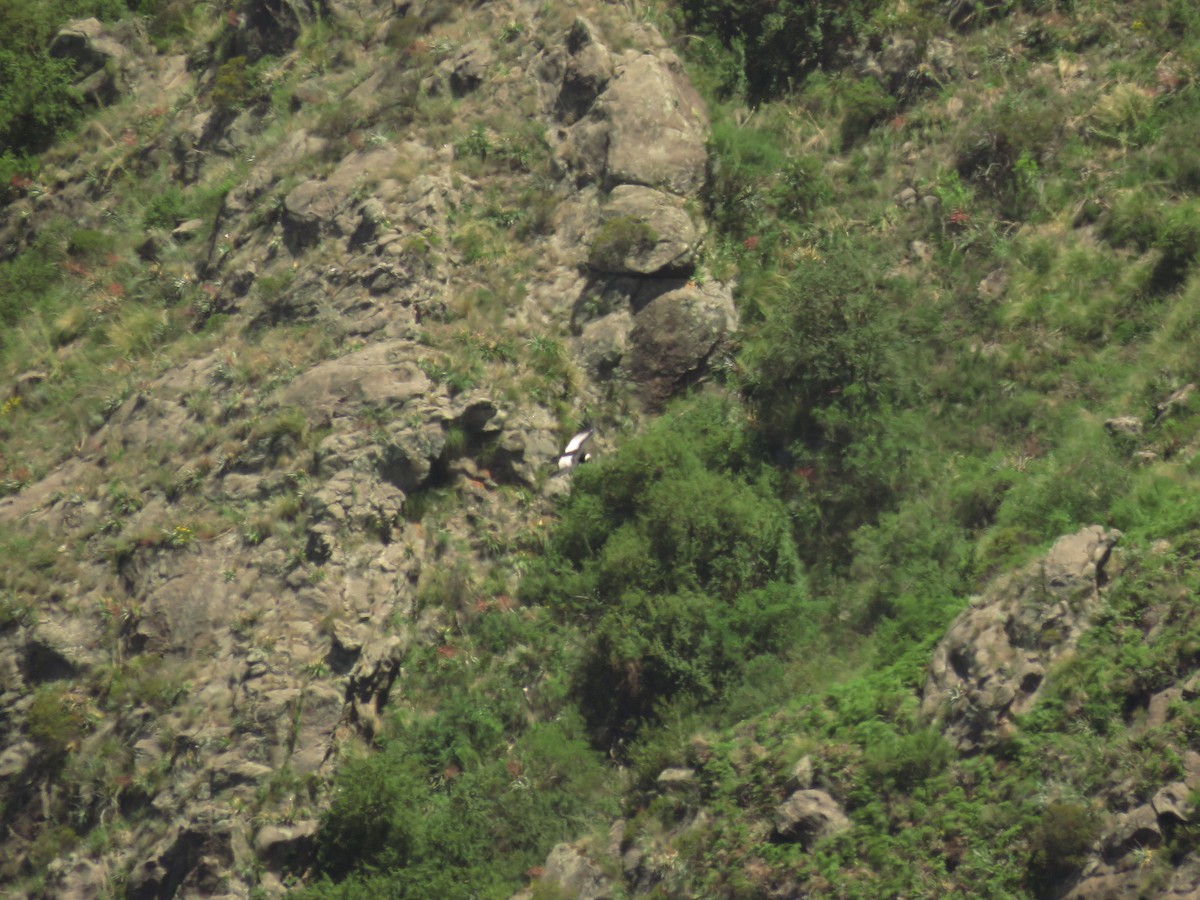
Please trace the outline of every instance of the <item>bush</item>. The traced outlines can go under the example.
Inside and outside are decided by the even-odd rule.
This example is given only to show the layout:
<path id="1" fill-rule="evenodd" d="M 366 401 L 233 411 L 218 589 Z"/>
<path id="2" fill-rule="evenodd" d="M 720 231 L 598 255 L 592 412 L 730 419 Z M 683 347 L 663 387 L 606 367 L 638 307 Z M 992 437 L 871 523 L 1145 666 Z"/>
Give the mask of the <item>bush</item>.
<path id="1" fill-rule="evenodd" d="M 443 742 L 454 732 L 461 735 L 450 743 L 472 740 L 459 730 L 463 723 L 437 715 L 400 733 L 377 754 L 349 760 L 336 777 L 334 802 L 324 817 L 318 836 L 317 866 L 326 879 L 300 896 L 341 897 L 389 896 L 398 898 L 508 896 L 515 891 L 528 867 L 540 864 L 554 843 L 575 835 L 597 816 L 609 817 L 614 811 L 603 802 L 607 781 L 601 759 L 580 739 L 578 722 L 568 715 L 556 722 L 536 725 L 512 744 L 496 742 L 482 759 L 462 764 L 428 760 L 415 748 Z M 463 711 L 478 698 L 464 698 Z"/>
<path id="2" fill-rule="evenodd" d="M 787 644 L 806 595 L 783 506 L 771 494 L 769 480 L 750 460 L 744 433 L 727 399 L 701 398 L 677 406 L 617 454 L 577 471 L 573 492 L 547 554 L 523 582 L 523 593 L 530 600 L 548 603 L 567 619 L 588 621 L 590 638 L 576 686 L 591 726 L 604 735 L 651 715 L 665 702 L 710 703 L 736 681 L 745 662 L 761 653 L 776 652 Z"/>
<path id="3" fill-rule="evenodd" d="M 39 748 L 48 763 L 60 762 L 71 750 L 75 749 L 90 729 L 83 697 L 62 684 L 51 684 L 38 689 L 26 715 L 26 726 L 29 737 Z"/>
<path id="4" fill-rule="evenodd" d="M 847 149 L 862 140 L 871 128 L 891 112 L 895 106 L 895 101 L 874 78 L 850 79 L 841 88 L 842 117 L 840 132 L 842 148 Z"/>
<path id="5" fill-rule="evenodd" d="M 779 293 L 762 311 L 762 320 L 746 330 L 745 353 L 748 395 L 769 441 L 778 446 L 797 439 L 810 442 L 828 439 L 832 418 L 823 425 L 821 412 L 834 405 L 859 411 L 875 406 L 888 393 L 903 336 L 898 323 L 891 315 L 883 295 L 871 281 L 876 262 L 869 247 L 854 244 L 822 246 L 820 254 L 805 258 L 788 274 Z"/>
<path id="6" fill-rule="evenodd" d="M 185 217 L 185 208 L 186 202 L 183 192 L 176 186 L 172 185 L 154 196 L 147 204 L 143 216 L 143 226 L 147 229 L 155 228 L 174 229 Z"/>
<path id="7" fill-rule="evenodd" d="M 11 325 L 42 303 L 47 294 L 62 280 L 63 274 L 59 264 L 64 258 L 63 249 L 57 228 L 44 229 L 32 247 L 10 260 L 0 263 L 0 324 Z M 4 334 L 0 331 L 0 343 L 4 342 Z"/>
<path id="8" fill-rule="evenodd" d="M 749 6 L 736 0 L 681 0 L 679 7 L 687 31 L 716 39 L 728 54 L 721 63 L 723 92 L 743 94 L 751 103 L 757 103 L 788 90 L 814 69 L 834 67 L 841 53 L 867 31 L 873 13 L 879 5 L 868 0 L 837 0 L 816 4 L 805 0 L 781 0 L 775 3 Z"/>
<path id="9" fill-rule="evenodd" d="M 235 56 L 223 63 L 216 74 L 211 94 L 211 99 L 214 109 L 221 115 L 232 115 L 260 99 L 261 85 L 257 66 L 251 68 L 245 56 Z"/>
<path id="10" fill-rule="evenodd" d="M 69 234 L 67 246 L 67 253 L 71 256 L 91 261 L 101 260 L 116 249 L 116 242 L 112 235 L 92 229 L 78 229 Z"/>
<path id="11" fill-rule="evenodd" d="M 1061 885 L 1081 868 L 1092 845 L 1100 834 L 1100 821 L 1094 810 L 1080 804 L 1064 801 L 1056 801 L 1049 804 L 1029 834 L 1030 860 L 1029 867 L 1030 887 L 1037 896 L 1057 896 Z"/>

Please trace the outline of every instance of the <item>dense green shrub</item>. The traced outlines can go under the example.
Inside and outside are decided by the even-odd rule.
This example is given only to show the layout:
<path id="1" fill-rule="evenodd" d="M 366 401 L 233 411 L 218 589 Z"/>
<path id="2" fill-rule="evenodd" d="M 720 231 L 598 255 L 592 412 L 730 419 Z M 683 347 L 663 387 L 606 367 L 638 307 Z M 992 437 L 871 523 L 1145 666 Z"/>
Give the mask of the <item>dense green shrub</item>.
<path id="1" fill-rule="evenodd" d="M 577 686 L 592 726 L 604 732 L 651 714 L 657 705 L 673 699 L 704 703 L 716 699 L 755 655 L 777 651 L 786 645 L 806 596 L 783 507 L 771 494 L 769 481 L 752 462 L 736 406 L 726 399 L 705 397 L 677 406 L 617 454 L 577 471 L 573 492 L 546 556 L 524 581 L 522 591 L 529 600 L 547 603 L 570 620 L 588 622 L 589 646 Z"/>
<path id="2" fill-rule="evenodd" d="M 431 727 L 447 734 L 464 726 L 464 722 L 453 723 L 439 715 L 400 731 L 376 754 L 349 760 L 338 773 L 334 803 L 324 817 L 318 840 L 317 864 L 326 879 L 302 894 L 311 897 L 351 897 L 384 895 L 398 898 L 510 896 L 527 868 L 541 863 L 553 843 L 575 835 L 595 814 L 612 815 L 604 799 L 607 778 L 600 760 L 578 736 L 579 723 L 567 715 L 557 722 L 536 725 L 513 744 L 476 745 L 487 757 L 465 763 L 432 764 L 419 748 L 429 743 Z M 477 742 L 468 725 L 459 735 L 465 743 Z"/>
<path id="3" fill-rule="evenodd" d="M 802 0 L 782 0 L 776 3 L 748 6 L 735 0 L 680 0 L 678 6 L 685 29 L 718 42 L 727 56 L 718 62 L 723 90 L 729 93 L 739 93 L 756 103 L 789 89 L 811 70 L 833 66 L 840 54 L 868 29 L 873 14 L 879 5 L 868 0 L 837 0 L 833 2 L 813 3 Z"/>
<path id="4" fill-rule="evenodd" d="M 153 196 L 147 204 L 143 216 L 143 226 L 148 229 L 155 228 L 174 229 L 185 217 L 186 200 L 183 192 L 178 186 L 170 185 Z"/>
<path id="5" fill-rule="evenodd" d="M 749 328 L 745 341 L 748 395 L 758 412 L 760 425 L 770 438 L 785 444 L 791 440 L 813 441 L 831 437 L 820 412 L 836 406 L 860 411 L 874 406 L 897 387 L 888 381 L 895 376 L 903 338 L 900 325 L 874 275 L 878 260 L 867 245 L 840 241 L 827 243 L 819 252 L 801 259 L 785 277 L 782 288 L 763 310 L 762 321 Z"/>
<path id="6" fill-rule="evenodd" d="M 843 108 L 840 135 L 843 149 L 851 147 L 865 137 L 869 130 L 895 108 L 896 101 L 876 79 L 872 78 L 846 79 L 840 90 L 841 104 Z"/>
<path id="7" fill-rule="evenodd" d="M 26 715 L 26 725 L 28 736 L 38 747 L 48 764 L 60 761 L 70 751 L 76 748 L 90 728 L 84 696 L 70 690 L 69 686 L 62 683 L 53 683 L 40 688 L 35 694 Z"/>

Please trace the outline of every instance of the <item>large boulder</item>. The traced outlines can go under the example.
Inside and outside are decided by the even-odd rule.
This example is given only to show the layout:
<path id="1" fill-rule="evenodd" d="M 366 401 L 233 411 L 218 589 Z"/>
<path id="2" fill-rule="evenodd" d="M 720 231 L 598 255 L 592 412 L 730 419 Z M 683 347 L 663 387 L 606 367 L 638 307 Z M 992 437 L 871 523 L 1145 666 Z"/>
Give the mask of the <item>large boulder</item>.
<path id="1" fill-rule="evenodd" d="M 350 154 L 324 179 L 311 179 L 296 186 L 284 199 L 283 218 L 284 235 L 290 252 L 299 253 L 327 236 L 351 235 L 358 231 L 362 218 L 360 210 L 364 205 L 366 187 L 378 178 L 376 173 L 388 171 L 400 158 L 396 148 L 386 147 Z"/>
<path id="2" fill-rule="evenodd" d="M 627 365 L 629 377 L 639 388 L 646 402 L 652 407 L 660 405 L 675 392 L 693 382 L 705 369 L 737 326 L 738 319 L 729 287 L 716 282 L 708 282 L 702 285 L 689 284 L 661 295 L 651 301 L 634 316 L 634 327 L 630 336 L 631 349 Z"/>
<path id="3" fill-rule="evenodd" d="M 558 156 L 560 164 L 582 182 L 595 181 L 608 188 L 621 184 L 639 184 L 683 195 L 696 194 L 705 183 L 709 121 L 705 104 L 683 74 L 677 60 L 671 55 L 639 54 L 627 59 L 584 117 L 562 133 Z"/>
<path id="4" fill-rule="evenodd" d="M 1038 696 L 1047 668 L 1073 648 L 1100 604 L 1100 591 L 1106 581 L 1105 567 L 1120 533 L 1092 525 L 1075 534 L 1060 538 L 1046 555 L 1012 575 L 997 580 L 956 619 L 934 653 L 924 691 L 922 713 L 927 720 L 939 723 L 947 738 L 964 752 L 984 747 L 1011 732 L 1011 718 L 1028 710 Z"/>
<path id="5" fill-rule="evenodd" d="M 818 840 L 837 834 L 848 829 L 851 824 L 841 807 L 829 794 L 820 790 L 807 789 L 796 791 L 775 810 L 775 837 L 780 840 L 798 842 L 808 848 Z"/>
<path id="6" fill-rule="evenodd" d="M 599 101 L 610 123 L 610 133 L 606 164 L 606 181 L 610 184 L 631 183 L 663 188 L 681 194 L 696 194 L 704 184 L 707 161 L 708 116 L 705 105 L 674 59 L 665 61 L 654 55 L 644 54 L 627 64 Z"/>
<path id="7" fill-rule="evenodd" d="M 699 234 L 680 197 L 638 185 L 620 185 L 613 190 L 601 216 L 601 224 L 594 238 L 589 263 L 595 271 L 613 274 L 648 275 L 666 275 L 687 273 L 692 270 L 699 243 Z"/>

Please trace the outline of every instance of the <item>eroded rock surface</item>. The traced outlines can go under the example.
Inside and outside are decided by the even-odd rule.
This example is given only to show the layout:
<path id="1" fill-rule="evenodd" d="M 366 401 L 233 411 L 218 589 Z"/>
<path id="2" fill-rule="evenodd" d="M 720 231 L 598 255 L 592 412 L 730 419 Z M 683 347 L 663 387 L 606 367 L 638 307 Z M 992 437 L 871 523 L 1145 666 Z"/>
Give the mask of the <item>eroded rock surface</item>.
<path id="1" fill-rule="evenodd" d="M 1080 635 L 1089 627 L 1107 580 L 1106 565 L 1121 533 L 1092 525 L 1075 534 L 1060 538 L 1045 556 L 1013 574 L 997 580 L 957 618 L 934 653 L 924 691 L 921 714 L 935 722 L 958 748 L 967 752 L 987 745 L 1010 732 L 1012 717 L 1028 710 L 1036 700 L 1048 667 L 1074 647 Z"/>

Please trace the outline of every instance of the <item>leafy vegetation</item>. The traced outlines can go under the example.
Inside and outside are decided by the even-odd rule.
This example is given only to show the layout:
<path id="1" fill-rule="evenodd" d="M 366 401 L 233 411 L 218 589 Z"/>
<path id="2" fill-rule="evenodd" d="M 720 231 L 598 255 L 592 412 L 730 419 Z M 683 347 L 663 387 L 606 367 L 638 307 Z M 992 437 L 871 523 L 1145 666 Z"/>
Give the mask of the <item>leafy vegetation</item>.
<path id="1" fill-rule="evenodd" d="M 302 268 L 274 236 L 251 266 L 221 270 L 247 237 L 225 215 L 254 206 L 252 228 L 276 234 L 291 189 L 347 156 L 412 138 L 454 149 L 447 227 L 414 229 L 364 205 L 359 236 L 398 233 L 369 277 L 373 298 L 450 260 L 463 278 L 447 300 L 425 298 L 403 333 L 421 373 L 451 399 L 486 387 L 495 398 L 541 405 L 568 435 L 580 419 L 600 422 L 613 449 L 573 472 L 571 489 L 550 517 L 533 487 L 498 484 L 491 467 L 513 457 L 491 434 L 450 419 L 431 428 L 428 482 L 341 532 L 400 552 L 377 572 L 348 540 L 346 592 L 368 571 L 414 603 L 394 637 L 398 686 L 346 753 L 327 797 L 312 777 L 275 772 L 254 802 L 290 796 L 289 818 L 323 812 L 301 897 L 505 897 L 532 880 L 558 841 L 578 841 L 613 877 L 671 896 L 1059 896 L 1073 884 L 1120 814 L 1195 774 L 1186 763 L 1200 745 L 1200 707 L 1188 682 L 1200 658 L 1197 474 L 1200 442 L 1200 152 L 1191 125 L 1200 109 L 1200 17 L 1184 2 L 664 2 L 643 10 L 664 28 L 710 101 L 713 124 L 703 210 L 711 226 L 695 278 L 734 283 L 742 327 L 729 362 L 651 423 L 626 423 L 618 387 L 581 410 L 571 334 L 531 333 L 521 307 L 558 199 L 550 143 L 537 115 L 507 117 L 438 84 L 454 46 L 455 3 L 417 3 L 371 34 L 320 19 L 297 38 L 302 58 L 277 59 L 233 38 L 239 12 L 202 24 L 184 3 L 0 3 L 0 196 L 37 212 L 45 150 L 81 121 L 70 68 L 45 50 L 66 17 L 140 15 L 157 45 L 177 49 L 194 26 L 205 37 L 189 63 L 206 74 L 196 105 L 224 121 L 254 107 L 263 127 L 204 173 L 186 173 L 186 146 L 163 139 L 170 109 L 122 120 L 73 189 L 111 203 L 102 219 L 48 218 L 0 259 L 0 362 L 11 390 L 0 402 L 0 495 L 18 495 L 72 452 L 104 459 L 104 475 L 44 498 L 56 517 L 99 511 L 70 546 L 21 521 L 0 527 L 0 638 L 16 640 L 91 562 L 116 584 L 164 561 L 227 552 L 226 585 L 269 570 L 298 592 L 318 586 L 335 564 L 308 518 L 325 503 L 323 467 L 342 450 L 324 419 L 284 390 L 307 366 L 364 347 L 321 306 L 352 280 L 332 257 Z M 138 604 L 113 600 L 95 584 L 104 662 L 85 678 L 62 663 L 24 699 L 17 728 L 57 787 L 16 879 L 73 849 L 118 845 L 168 776 L 199 752 L 185 675 L 142 649 Z M 1046 676 L 1039 701 L 991 744 L 963 756 L 921 708 L 931 651 L 974 593 L 1072 531 L 1094 522 L 1123 530 L 1095 624 Z M 200 357 L 208 361 L 170 409 L 174 432 L 135 456 L 107 424 L 156 399 L 165 375 Z M 1125 855 L 1150 896 L 1200 847 L 1196 826 L 1180 817 Z M 782 800 L 810 785 L 838 800 L 850 827 L 820 840 L 794 841 L 774 824 Z M 347 98 L 365 73 L 336 74 L 377 40 L 403 74 L 397 107 L 376 111 Z M 396 409 L 360 407 L 346 440 L 369 439 L 380 471 L 409 474 L 411 448 L 396 437 Z M 586 261 L 596 275 L 659 239 L 643 220 L 617 216 L 596 228 Z M 263 182 L 250 179 L 256 151 L 282 143 L 292 114 L 326 149 Z M 314 626 L 330 653 L 306 662 L 306 679 L 346 678 L 354 658 L 332 613 Z M 497 78 L 543 40 L 541 20 L 496 25 Z M 105 728 L 171 716 L 177 732 L 139 733 L 136 755 Z M 229 641 L 267 644 L 263 611 L 243 609 Z M 368 201 L 381 179 L 416 185 L 411 162 L 355 183 L 353 202 Z M 259 728 L 250 707 L 209 747 Z M 165 236 L 190 218 L 204 223 L 190 245 Z M 518 512 L 490 520 L 484 498 L 498 493 Z M 229 319 L 242 303 L 257 313 L 251 326 Z M 28 799 L 20 786 L 0 799 L 15 810 Z"/>

